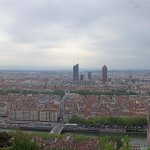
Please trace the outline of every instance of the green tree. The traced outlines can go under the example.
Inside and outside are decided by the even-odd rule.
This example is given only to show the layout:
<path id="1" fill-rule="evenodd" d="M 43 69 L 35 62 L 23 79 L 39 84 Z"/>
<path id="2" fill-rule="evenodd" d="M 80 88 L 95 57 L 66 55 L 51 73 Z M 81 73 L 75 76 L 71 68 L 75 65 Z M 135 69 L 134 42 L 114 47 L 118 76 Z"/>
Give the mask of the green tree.
<path id="1" fill-rule="evenodd" d="M 122 140 L 121 140 L 123 144 L 122 149 L 123 150 L 132 150 L 130 143 L 129 145 L 130 140 L 129 140 L 128 136 L 124 136 L 126 137 L 122 138 Z"/>
<path id="2" fill-rule="evenodd" d="M 14 134 L 14 141 L 10 150 L 40 150 L 36 143 L 32 142 L 29 135 L 21 132 L 18 132 Z"/>

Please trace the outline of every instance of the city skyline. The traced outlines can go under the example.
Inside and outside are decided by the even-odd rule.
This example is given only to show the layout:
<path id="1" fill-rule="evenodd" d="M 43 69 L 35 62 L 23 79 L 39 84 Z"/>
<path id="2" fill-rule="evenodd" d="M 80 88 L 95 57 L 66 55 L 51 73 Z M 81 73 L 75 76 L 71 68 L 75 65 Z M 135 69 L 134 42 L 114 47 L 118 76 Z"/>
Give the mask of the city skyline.
<path id="1" fill-rule="evenodd" d="M 150 51 L 149 50 L 150 46 L 149 42 L 150 38 L 150 15 L 149 17 L 150 9 L 150 1 L 146 0 L 142 1 L 138 0 L 126 0 L 128 1 L 118 0 L 75 0 L 71 1 L 67 0 L 50 0 L 52 1 L 44 0 L 29 0 L 25 1 L 13 0 L 7 0 L 3 1 L 0 1 L 0 17 L 1 21 L 0 28 L 0 69 L 4 66 L 21 66 L 24 70 L 24 66 L 45 68 L 62 67 L 70 67 L 77 63 L 81 63 L 83 68 L 93 67 L 98 69 L 105 64 L 111 69 L 150 69 L 149 64 Z"/>

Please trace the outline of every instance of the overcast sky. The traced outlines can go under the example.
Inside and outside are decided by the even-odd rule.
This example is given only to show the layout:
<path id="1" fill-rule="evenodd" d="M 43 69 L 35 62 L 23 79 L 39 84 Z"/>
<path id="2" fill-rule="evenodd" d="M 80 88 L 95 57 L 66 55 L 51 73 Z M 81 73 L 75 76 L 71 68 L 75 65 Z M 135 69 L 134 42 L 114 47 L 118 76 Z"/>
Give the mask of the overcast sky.
<path id="1" fill-rule="evenodd" d="M 80 63 L 80 67 L 91 67 L 100 68 L 105 64 L 111 69 L 150 69 L 150 0 L 0 0 L 0 66 L 14 65 L 21 66 L 31 66 L 50 67 L 59 66 L 57 67 L 66 66 L 71 66 L 76 63 Z"/>

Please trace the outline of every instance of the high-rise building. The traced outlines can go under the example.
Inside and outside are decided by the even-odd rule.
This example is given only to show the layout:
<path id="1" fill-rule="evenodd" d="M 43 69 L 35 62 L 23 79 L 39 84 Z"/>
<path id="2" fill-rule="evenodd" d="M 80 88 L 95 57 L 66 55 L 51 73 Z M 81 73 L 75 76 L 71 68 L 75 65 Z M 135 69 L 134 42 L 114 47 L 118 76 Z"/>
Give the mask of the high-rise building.
<path id="1" fill-rule="evenodd" d="M 83 81 L 84 76 L 82 75 L 84 74 L 80 75 L 80 80 Z"/>
<path id="2" fill-rule="evenodd" d="M 92 73 L 90 72 L 88 72 L 88 79 L 90 80 L 92 76 Z"/>
<path id="3" fill-rule="evenodd" d="M 105 64 L 102 68 L 102 82 L 105 84 L 107 81 L 107 66 Z"/>
<path id="4" fill-rule="evenodd" d="M 79 64 L 75 64 L 77 65 L 73 66 L 73 83 L 74 83 L 79 80 Z"/>

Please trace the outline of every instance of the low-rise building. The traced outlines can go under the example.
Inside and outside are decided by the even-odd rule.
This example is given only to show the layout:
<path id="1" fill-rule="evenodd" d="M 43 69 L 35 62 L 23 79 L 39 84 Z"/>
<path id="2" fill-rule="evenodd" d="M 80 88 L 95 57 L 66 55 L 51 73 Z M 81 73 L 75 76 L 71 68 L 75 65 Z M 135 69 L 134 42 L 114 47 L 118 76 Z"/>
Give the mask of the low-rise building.
<path id="1" fill-rule="evenodd" d="M 4 117 L 7 116 L 7 104 L 3 102 L 0 102 L 0 117 Z"/>
<path id="2" fill-rule="evenodd" d="M 9 120 L 18 121 L 33 121 L 50 122 L 57 122 L 60 111 L 60 104 L 58 100 L 58 102 L 50 99 L 52 97 L 47 97 L 49 98 L 42 96 L 44 97 L 39 97 L 34 96 L 30 97 L 25 97 L 22 99 L 16 100 L 16 102 L 13 102 L 13 103 L 10 107 L 8 111 L 8 118 Z M 38 100 L 36 99 L 41 98 Z"/>

